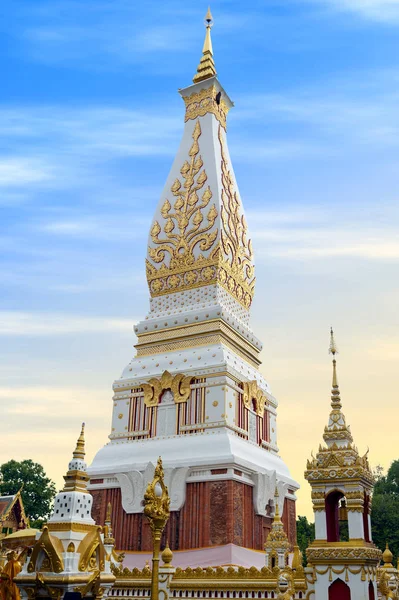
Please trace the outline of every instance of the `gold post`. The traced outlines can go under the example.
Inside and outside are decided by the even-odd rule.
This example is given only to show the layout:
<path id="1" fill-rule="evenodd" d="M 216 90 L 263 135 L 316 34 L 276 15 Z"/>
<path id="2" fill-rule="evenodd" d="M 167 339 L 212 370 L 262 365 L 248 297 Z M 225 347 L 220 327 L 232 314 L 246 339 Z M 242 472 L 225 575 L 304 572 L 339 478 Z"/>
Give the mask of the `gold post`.
<path id="1" fill-rule="evenodd" d="M 149 520 L 153 541 L 153 553 L 152 564 L 153 562 L 151 589 L 151 600 L 158 600 L 159 592 L 159 560 L 161 537 L 169 517 L 170 511 L 170 499 L 167 488 L 164 482 L 164 474 L 161 457 L 159 457 L 152 482 L 148 484 L 144 497 L 144 513 Z"/>

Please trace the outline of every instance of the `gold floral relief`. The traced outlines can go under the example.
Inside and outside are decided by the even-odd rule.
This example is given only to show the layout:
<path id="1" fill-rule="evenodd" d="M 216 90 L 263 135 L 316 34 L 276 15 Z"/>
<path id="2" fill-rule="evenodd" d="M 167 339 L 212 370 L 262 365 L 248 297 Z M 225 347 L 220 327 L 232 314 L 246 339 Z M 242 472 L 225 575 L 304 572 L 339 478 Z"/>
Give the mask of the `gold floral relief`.
<path id="1" fill-rule="evenodd" d="M 148 249 L 149 257 L 156 263 L 162 263 L 166 256 L 170 258 L 169 265 L 172 269 L 182 265 L 187 266 L 194 263 L 196 259 L 194 252 L 197 246 L 202 251 L 208 251 L 214 246 L 218 233 L 217 229 L 212 231 L 218 214 L 215 204 L 213 204 L 205 211 L 213 197 L 209 185 L 205 187 L 207 176 L 201 156 L 198 141 L 201 134 L 201 128 L 198 120 L 192 133 L 193 143 L 189 151 L 189 161 L 185 161 L 180 170 L 181 179 L 176 179 L 170 189 L 175 199 L 173 204 L 166 198 L 161 209 L 162 223 L 155 221 L 150 232 L 152 241 L 156 245 Z M 178 278 L 175 274 L 171 283 L 172 287 L 176 287 Z"/>
<path id="2" fill-rule="evenodd" d="M 228 164 L 222 130 L 220 126 L 218 134 L 221 150 L 222 188 L 222 200 L 221 219 L 222 223 L 221 238 L 221 249 L 227 266 L 226 273 L 226 280 L 227 288 L 231 291 L 235 290 L 235 295 L 244 299 L 244 305 L 249 307 L 252 301 L 255 283 L 252 246 L 251 240 L 247 239 L 248 228 L 237 193 L 236 187 L 231 173 L 228 168 Z"/>
<path id="3" fill-rule="evenodd" d="M 190 383 L 192 379 L 192 376 L 186 376 L 180 373 L 173 376 L 167 371 L 164 372 L 160 379 L 154 378 L 150 379 L 148 383 L 142 384 L 144 395 L 144 402 L 147 407 L 158 406 L 161 395 L 164 391 L 170 389 L 173 395 L 174 401 L 177 404 L 187 401 L 190 394 L 191 388 Z"/>
<path id="4" fill-rule="evenodd" d="M 148 258 L 146 262 L 147 279 L 152 297 L 219 283 L 243 306 L 248 309 L 252 303 L 255 281 L 252 248 L 251 242 L 247 237 L 247 226 L 232 174 L 229 170 L 221 124 L 218 135 L 221 149 L 221 197 L 216 203 L 210 204 L 213 195 L 209 185 L 205 185 L 208 179 L 200 153 L 199 139 L 201 135 L 201 127 L 198 119 L 192 134 L 193 142 L 189 151 L 189 160 L 185 161 L 180 170 L 181 177 L 175 180 L 170 191 L 174 198 L 173 202 L 166 197 L 161 209 L 161 218 L 154 221 L 150 232 L 152 244 L 148 249 Z M 216 226 L 218 217 L 221 221 L 221 229 Z M 220 201 L 221 209 L 217 208 Z"/>
<path id="5" fill-rule="evenodd" d="M 185 123 L 189 120 L 204 116 L 208 113 L 210 113 L 214 115 L 224 129 L 226 129 L 226 118 L 229 111 L 229 108 L 226 102 L 221 97 L 221 92 L 218 92 L 217 87 L 213 85 L 208 88 L 206 88 L 197 93 L 194 93 L 189 96 L 183 97 L 186 106 Z"/>

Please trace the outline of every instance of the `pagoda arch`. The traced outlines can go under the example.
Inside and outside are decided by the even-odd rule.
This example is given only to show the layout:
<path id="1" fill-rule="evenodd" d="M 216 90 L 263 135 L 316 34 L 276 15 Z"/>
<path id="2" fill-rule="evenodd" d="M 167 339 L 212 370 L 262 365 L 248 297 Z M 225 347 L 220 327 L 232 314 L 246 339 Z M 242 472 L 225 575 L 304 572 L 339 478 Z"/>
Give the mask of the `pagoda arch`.
<path id="1" fill-rule="evenodd" d="M 339 577 L 329 586 L 328 591 L 328 600 L 351 600 L 351 592 L 349 586 L 346 584 Z"/>

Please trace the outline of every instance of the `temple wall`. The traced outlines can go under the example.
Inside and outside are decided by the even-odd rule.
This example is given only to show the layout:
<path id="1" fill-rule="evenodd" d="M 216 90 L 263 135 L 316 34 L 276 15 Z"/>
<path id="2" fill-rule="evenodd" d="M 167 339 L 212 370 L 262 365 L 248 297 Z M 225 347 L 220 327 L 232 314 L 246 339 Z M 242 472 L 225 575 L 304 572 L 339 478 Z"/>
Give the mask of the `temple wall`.
<path id="1" fill-rule="evenodd" d="M 272 518 L 255 514 L 253 503 L 253 487 L 233 480 L 219 480 L 217 481 L 205 481 L 187 484 L 185 504 L 180 511 L 172 511 L 164 535 L 164 542 L 168 539 L 171 550 L 184 550 L 231 544 L 262 551 L 272 524 Z M 112 507 L 113 531 L 117 550 L 142 551 L 152 551 L 151 534 L 147 520 L 142 513 L 134 514 L 127 514 L 122 507 L 121 491 L 118 487 L 112 489 L 92 490 L 93 500 L 93 517 L 98 524 L 104 525 L 107 504 L 111 501 Z M 285 498 L 282 521 L 290 542 L 294 545 L 296 537 L 296 524 L 295 501 Z"/>

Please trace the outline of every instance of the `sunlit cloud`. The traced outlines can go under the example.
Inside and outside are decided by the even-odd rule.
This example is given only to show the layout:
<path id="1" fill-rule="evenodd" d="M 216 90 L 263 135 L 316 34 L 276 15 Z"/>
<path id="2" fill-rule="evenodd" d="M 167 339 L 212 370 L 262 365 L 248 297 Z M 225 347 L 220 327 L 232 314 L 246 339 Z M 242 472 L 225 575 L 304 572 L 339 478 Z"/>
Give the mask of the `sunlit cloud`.
<path id="1" fill-rule="evenodd" d="M 125 332 L 131 330 L 133 321 L 106 317 L 77 316 L 60 313 L 56 313 L 46 312 L 40 313 L 0 310 L 0 335 L 7 336 L 43 336 L 66 335 L 77 333 L 99 333 L 116 331 Z"/>

